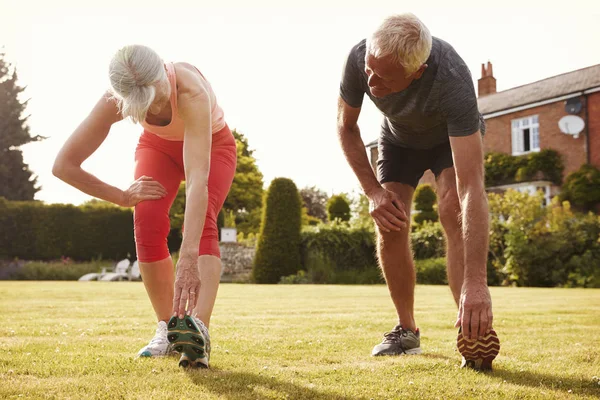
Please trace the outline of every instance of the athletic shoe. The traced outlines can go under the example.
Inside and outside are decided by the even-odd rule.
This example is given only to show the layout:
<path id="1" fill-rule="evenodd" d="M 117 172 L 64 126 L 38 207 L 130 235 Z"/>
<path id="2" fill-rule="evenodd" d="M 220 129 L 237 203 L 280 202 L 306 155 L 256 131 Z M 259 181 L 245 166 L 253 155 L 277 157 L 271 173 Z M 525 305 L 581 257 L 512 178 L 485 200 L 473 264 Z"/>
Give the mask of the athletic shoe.
<path id="1" fill-rule="evenodd" d="M 163 321 L 159 321 L 158 326 L 155 332 L 155 335 L 149 343 L 149 344 L 143 347 L 138 353 L 138 357 L 159 357 L 168 355 L 171 351 L 171 348 L 167 338 L 167 323 Z"/>
<path id="2" fill-rule="evenodd" d="M 186 367 L 209 368 L 210 346 L 210 339 L 207 328 L 202 321 L 197 318 L 186 315 L 182 320 L 175 316 L 171 318 L 168 324 L 168 332 L 167 339 L 173 345 L 173 349 L 182 354 L 179 362 L 179 366 L 186 368 Z"/>
<path id="3" fill-rule="evenodd" d="M 394 327 L 393 330 L 384 334 L 384 338 L 382 342 L 373 348 L 372 352 L 372 356 L 409 354 L 409 355 L 416 354 L 421 354 L 420 341 L 420 332 L 417 328 L 416 332 L 404 328 L 399 324 Z"/>
<path id="4" fill-rule="evenodd" d="M 460 328 L 457 339 L 457 347 L 462 357 L 461 368 L 467 367 L 477 370 L 492 371 L 492 362 L 498 354 L 500 349 L 500 342 L 496 332 L 492 329 L 487 332 L 485 336 L 479 339 L 471 341 L 463 338 Z"/>

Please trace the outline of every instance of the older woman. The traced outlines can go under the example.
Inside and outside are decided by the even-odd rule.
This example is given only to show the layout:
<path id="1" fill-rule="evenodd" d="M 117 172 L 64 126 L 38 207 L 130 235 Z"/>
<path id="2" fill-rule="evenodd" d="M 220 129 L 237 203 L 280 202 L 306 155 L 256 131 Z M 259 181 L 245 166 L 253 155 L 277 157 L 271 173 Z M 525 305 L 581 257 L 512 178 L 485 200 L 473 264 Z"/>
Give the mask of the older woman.
<path id="1" fill-rule="evenodd" d="M 109 68 L 111 88 L 98 102 L 89 115 L 69 138 L 57 156 L 53 170 L 54 175 L 89 195 L 126 207 L 134 207 L 134 229 L 138 258 L 143 281 L 158 320 L 155 337 L 137 355 L 150 357 L 167 355 L 173 348 L 182 353 L 181 365 L 208 367 L 210 352 L 209 324 L 219 285 L 221 267 L 216 219 L 231 186 L 236 166 L 236 147 L 235 140 L 225 121 L 223 112 L 209 83 L 197 68 L 187 63 L 166 63 L 150 48 L 138 44 L 122 48 L 114 55 Z M 124 191 L 105 183 L 82 169 L 81 165 L 105 140 L 113 124 L 127 117 L 144 128 L 135 153 L 134 183 Z M 186 203 L 183 238 L 175 275 L 167 244 L 169 229 L 169 210 L 182 180 L 186 180 Z"/>

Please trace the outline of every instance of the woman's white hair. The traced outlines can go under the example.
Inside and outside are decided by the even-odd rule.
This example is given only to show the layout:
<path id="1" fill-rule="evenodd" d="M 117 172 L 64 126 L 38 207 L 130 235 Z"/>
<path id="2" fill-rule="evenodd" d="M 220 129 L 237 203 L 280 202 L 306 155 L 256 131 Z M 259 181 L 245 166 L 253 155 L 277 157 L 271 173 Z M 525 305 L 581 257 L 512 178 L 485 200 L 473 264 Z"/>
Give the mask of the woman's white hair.
<path id="1" fill-rule="evenodd" d="M 391 56 L 393 62 L 397 65 L 401 65 L 406 71 L 407 75 L 414 73 L 424 64 L 430 55 L 432 44 L 432 37 L 427 27 L 413 14 L 407 13 L 389 17 L 376 29 L 367 42 L 368 53 L 377 58 Z"/>
<path id="2" fill-rule="evenodd" d="M 145 120 L 147 113 L 157 94 L 157 90 L 165 91 L 165 93 L 170 94 L 170 84 L 164 66 L 164 62 L 155 51 L 148 47 L 141 45 L 128 45 L 118 50 L 111 60 L 109 67 L 109 75 L 112 93 L 117 102 L 120 111 L 124 118 L 130 117 L 135 124 Z"/>

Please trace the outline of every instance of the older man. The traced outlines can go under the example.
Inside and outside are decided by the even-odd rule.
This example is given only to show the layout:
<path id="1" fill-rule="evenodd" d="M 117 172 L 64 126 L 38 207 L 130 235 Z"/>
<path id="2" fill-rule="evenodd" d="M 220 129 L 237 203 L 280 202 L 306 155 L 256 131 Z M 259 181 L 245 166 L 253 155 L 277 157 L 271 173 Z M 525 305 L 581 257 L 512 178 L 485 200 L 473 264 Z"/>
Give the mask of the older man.
<path id="1" fill-rule="evenodd" d="M 491 364 L 499 350 L 499 341 L 492 327 L 492 310 L 491 297 L 487 286 L 486 263 L 488 248 L 488 208 L 484 185 L 482 138 L 484 123 L 479 111 L 470 72 L 462 59 L 448 43 L 432 36 L 426 26 L 411 13 L 387 18 L 368 40 L 363 40 L 352 48 L 345 65 L 341 83 L 338 111 L 338 132 L 343 151 L 371 204 L 371 214 L 376 224 L 378 257 L 399 319 L 398 323 L 373 350 L 372 355 L 421 354 L 419 331 L 414 315 L 415 270 L 409 240 L 410 210 L 414 190 L 425 171 L 430 170 L 435 174 L 440 218 L 447 238 L 447 264 L 449 284 L 459 310 L 455 327 L 460 327 L 458 342 L 464 365 L 479 369 L 491 369 Z M 379 141 L 378 177 L 372 172 L 357 123 L 365 93 L 384 115 Z"/>

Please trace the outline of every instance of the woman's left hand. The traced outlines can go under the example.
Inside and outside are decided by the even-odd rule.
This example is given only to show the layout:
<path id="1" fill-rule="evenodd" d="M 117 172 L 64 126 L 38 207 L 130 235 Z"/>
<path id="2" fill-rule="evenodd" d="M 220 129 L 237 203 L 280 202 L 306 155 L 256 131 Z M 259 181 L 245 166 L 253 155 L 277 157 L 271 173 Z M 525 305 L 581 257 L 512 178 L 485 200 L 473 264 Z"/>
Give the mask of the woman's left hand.
<path id="1" fill-rule="evenodd" d="M 201 285 L 200 272 L 198 268 L 198 258 L 197 254 L 185 254 L 181 253 L 177 263 L 173 307 L 173 315 L 182 318 L 186 312 L 186 303 L 187 305 L 187 315 L 191 315 L 195 307 Z"/>

